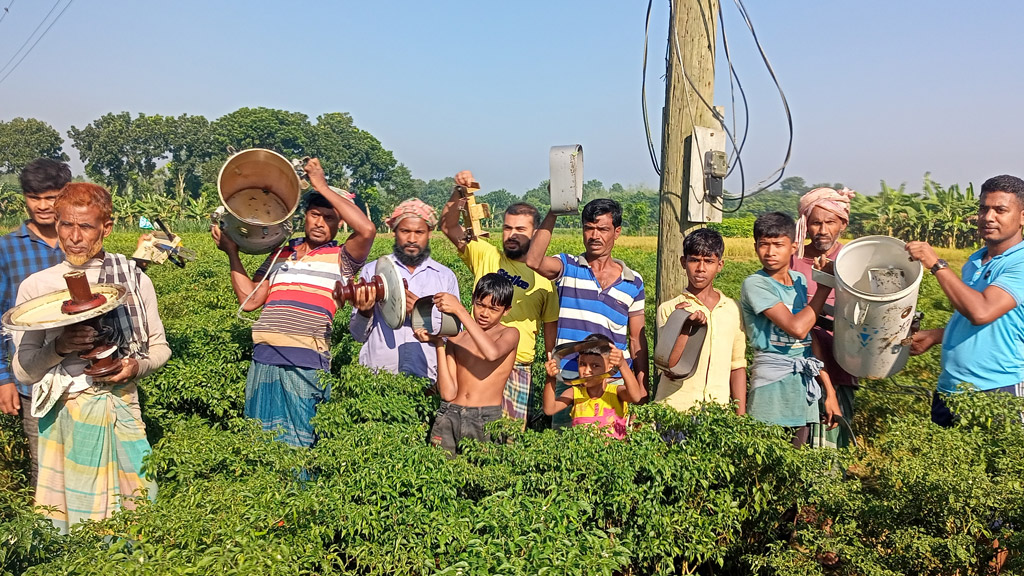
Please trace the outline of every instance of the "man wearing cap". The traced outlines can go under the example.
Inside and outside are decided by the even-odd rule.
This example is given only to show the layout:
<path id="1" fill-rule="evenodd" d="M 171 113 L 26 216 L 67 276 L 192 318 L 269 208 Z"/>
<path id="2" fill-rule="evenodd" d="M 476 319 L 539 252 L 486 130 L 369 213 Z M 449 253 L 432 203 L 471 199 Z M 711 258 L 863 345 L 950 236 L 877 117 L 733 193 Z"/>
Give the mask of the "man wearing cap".
<path id="1" fill-rule="evenodd" d="M 399 204 L 385 223 L 395 234 L 393 253 L 388 255 L 406 283 L 406 321 L 397 331 L 389 327 L 383 318 L 380 307 L 376 302 L 376 290 L 369 286 L 357 290 L 349 331 L 355 340 L 364 344 L 359 355 L 359 363 L 367 367 L 429 378 L 433 383 L 437 375 L 436 355 L 432 347 L 415 339 L 411 325 L 410 314 L 417 298 L 443 292 L 459 295 L 459 287 L 454 273 L 430 257 L 430 235 L 437 223 L 436 210 L 415 197 Z M 376 272 L 376 262 L 370 262 L 363 268 L 359 278 L 370 280 Z"/>
<path id="2" fill-rule="evenodd" d="M 800 246 L 790 262 L 790 268 L 802 274 L 810 281 L 815 259 L 823 255 L 834 262 L 843 246 L 839 240 L 849 224 L 851 198 L 855 197 L 855 192 L 846 188 L 839 190 L 822 187 L 807 191 L 799 201 L 796 235 Z M 823 314 L 818 323 L 812 330 L 813 337 L 819 341 L 824 357 L 820 359 L 824 362 L 837 396 L 843 417 L 847 423 L 852 423 L 854 412 L 854 395 L 857 385 L 856 378 L 842 369 L 836 361 L 833 352 L 832 319 Z M 819 424 L 811 424 L 811 444 L 818 446 L 845 447 L 850 443 L 849 429 L 841 424 L 831 430 Z M 833 291 L 826 300 L 826 310 L 831 310 L 834 305 L 835 295 Z M 818 283 L 808 282 L 808 298 L 813 297 Z M 804 239 L 810 237 L 810 242 L 805 245 Z"/>
<path id="3" fill-rule="evenodd" d="M 279 431 L 278 440 L 297 447 L 311 447 L 316 440 L 311 422 L 318 404 L 329 399 L 330 388 L 321 386 L 318 370 L 330 370 L 332 323 L 338 307 L 333 292 L 337 282 L 347 282 L 364 263 L 371 249 L 376 232 L 375 226 L 354 202 L 329 187 L 319 160 L 313 157 L 304 168 L 314 191 L 305 198 L 305 236 L 292 239 L 268 257 L 251 279 L 239 256 L 237 244 L 217 227 L 212 227 L 211 234 L 218 247 L 229 256 L 231 283 L 239 303 L 246 312 L 263 307 L 260 316 L 251 331 L 254 343 L 253 359 L 247 377 L 245 396 L 245 416 L 260 420 L 265 431 Z M 334 240 L 343 221 L 352 229 L 351 235 L 341 244 Z"/>
<path id="4" fill-rule="evenodd" d="M 498 273 L 512 282 L 514 291 L 511 311 L 502 319 L 502 324 L 518 329 L 520 336 L 515 363 L 503 394 L 502 409 L 504 416 L 522 421 L 525 427 L 532 384 L 532 365 L 535 360 L 537 333 L 543 327 L 545 349 L 550 354 L 555 342 L 559 307 L 557 295 L 551 282 L 526 265 L 525 260 L 531 241 L 540 221 L 540 215 L 535 207 L 527 203 L 516 203 L 509 206 L 503 215 L 502 250 L 480 238 L 467 239 L 466 230 L 458 223 L 462 202 L 454 189 L 452 195 L 442 214 L 441 228 L 458 250 L 460 257 L 467 265 L 477 281 L 488 273 Z M 475 181 L 470 171 L 460 171 L 455 178 L 456 185 L 467 186 Z"/>

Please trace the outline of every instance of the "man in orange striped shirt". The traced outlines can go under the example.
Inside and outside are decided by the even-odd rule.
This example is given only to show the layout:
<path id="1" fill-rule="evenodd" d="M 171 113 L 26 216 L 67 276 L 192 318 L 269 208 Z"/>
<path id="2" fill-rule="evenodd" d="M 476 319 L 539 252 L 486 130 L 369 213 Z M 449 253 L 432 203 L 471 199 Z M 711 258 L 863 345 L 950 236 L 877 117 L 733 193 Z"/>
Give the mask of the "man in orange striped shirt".
<path id="1" fill-rule="evenodd" d="M 305 200 L 305 237 L 293 239 L 270 256 L 250 279 L 239 257 L 237 245 L 215 226 L 211 233 L 219 248 L 228 254 L 231 268 L 231 282 L 237 298 L 246 311 L 263 308 L 259 319 L 253 327 L 254 352 L 246 383 L 245 415 L 261 421 L 265 430 L 281 430 L 278 439 L 294 446 L 310 446 L 316 441 L 310 421 L 318 404 L 329 397 L 330 389 L 321 386 L 317 372 L 330 369 L 330 338 L 333 319 L 337 306 L 332 294 L 336 282 L 350 280 L 365 262 L 377 231 L 369 218 L 351 201 L 329 189 L 318 159 L 311 159 L 304 169 L 314 190 Z M 354 231 L 341 245 L 334 239 L 343 220 Z"/>

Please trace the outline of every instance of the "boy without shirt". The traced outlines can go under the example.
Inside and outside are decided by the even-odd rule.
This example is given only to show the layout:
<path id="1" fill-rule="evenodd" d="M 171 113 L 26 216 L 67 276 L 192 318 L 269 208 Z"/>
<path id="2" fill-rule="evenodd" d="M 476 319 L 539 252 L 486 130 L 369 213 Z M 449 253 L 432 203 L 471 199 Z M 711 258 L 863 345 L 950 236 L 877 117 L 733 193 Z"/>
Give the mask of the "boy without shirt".
<path id="1" fill-rule="evenodd" d="M 741 308 L 750 345 L 754 350 L 747 410 L 751 417 L 764 422 L 788 427 L 793 432 L 793 445 L 800 446 L 807 442 L 809 434 L 808 424 L 819 420 L 818 400 L 824 396 L 827 419 L 832 429 L 841 414 L 833 387 L 821 361 L 821 350 L 810 334 L 832 289 L 819 285 L 812 299 L 808 300 L 807 279 L 800 273 L 790 269 L 789 264 L 798 247 L 794 219 L 780 211 L 759 215 L 754 224 L 755 249 L 763 268 L 744 280 L 741 290 Z"/>
<path id="2" fill-rule="evenodd" d="M 480 441 L 489 439 L 483 425 L 501 418 L 503 390 L 514 365 L 519 338 L 519 330 L 501 325 L 501 320 L 511 307 L 513 295 L 513 287 L 510 281 L 497 273 L 483 275 L 477 283 L 472 296 L 473 315 L 464 308 L 455 295 L 440 292 L 434 296 L 434 305 L 440 312 L 455 315 L 464 326 L 465 330 L 447 339 L 431 335 L 422 329 L 415 330 L 417 339 L 435 345 L 437 353 L 437 387 L 442 400 L 431 431 L 431 443 L 442 447 L 454 456 L 461 438 L 473 438 Z"/>

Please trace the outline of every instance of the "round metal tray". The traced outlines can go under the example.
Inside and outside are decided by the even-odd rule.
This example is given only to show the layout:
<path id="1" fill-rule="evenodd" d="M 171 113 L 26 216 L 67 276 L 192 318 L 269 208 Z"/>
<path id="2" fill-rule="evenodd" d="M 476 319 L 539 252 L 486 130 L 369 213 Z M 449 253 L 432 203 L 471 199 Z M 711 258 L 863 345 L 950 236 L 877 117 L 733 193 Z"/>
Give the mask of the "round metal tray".
<path id="1" fill-rule="evenodd" d="M 127 290 L 124 286 L 112 284 L 93 284 L 91 287 L 93 294 L 103 294 L 108 301 L 96 308 L 76 314 L 66 314 L 61 311 L 62 304 L 71 298 L 67 289 L 57 291 L 37 297 L 14 307 L 3 314 L 1 321 L 4 328 L 17 331 L 30 331 L 51 329 L 75 324 L 101 316 L 121 305 L 127 297 Z"/>

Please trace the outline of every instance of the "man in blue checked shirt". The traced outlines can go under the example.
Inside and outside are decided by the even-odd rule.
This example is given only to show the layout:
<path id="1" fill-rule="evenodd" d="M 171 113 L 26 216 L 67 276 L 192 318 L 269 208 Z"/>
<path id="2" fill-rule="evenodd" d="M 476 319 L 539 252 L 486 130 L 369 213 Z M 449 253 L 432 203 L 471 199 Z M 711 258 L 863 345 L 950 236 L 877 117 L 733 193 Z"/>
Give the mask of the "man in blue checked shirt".
<path id="1" fill-rule="evenodd" d="M 19 228 L 0 238 L 0 315 L 14 305 L 19 285 L 29 275 L 56 265 L 65 259 L 58 244 L 54 203 L 60 191 L 71 179 L 71 170 L 65 163 L 41 157 L 31 162 L 23 168 L 19 178 L 29 218 Z M 32 462 L 31 473 L 31 486 L 35 485 L 37 470 L 37 453 L 38 421 L 30 413 L 31 386 L 16 384 L 11 367 L 14 350 L 13 341 L 3 336 L 0 348 L 0 412 L 11 415 L 21 414 L 24 431 L 28 440 Z"/>

